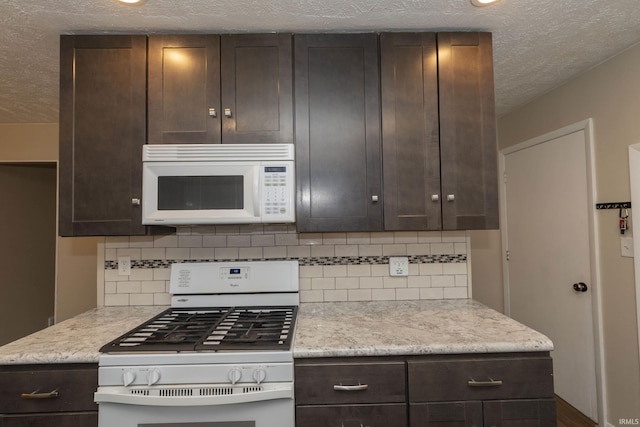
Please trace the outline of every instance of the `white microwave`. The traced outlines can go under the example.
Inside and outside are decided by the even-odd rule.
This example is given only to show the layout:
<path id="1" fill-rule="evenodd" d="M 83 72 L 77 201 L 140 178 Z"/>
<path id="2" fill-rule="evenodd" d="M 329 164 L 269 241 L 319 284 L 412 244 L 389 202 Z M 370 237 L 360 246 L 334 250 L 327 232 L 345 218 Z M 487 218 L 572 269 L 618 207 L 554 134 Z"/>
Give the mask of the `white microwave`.
<path id="1" fill-rule="evenodd" d="M 171 145 L 143 145 L 143 166 L 142 223 L 148 225 L 244 224 L 249 223 L 295 223 L 294 144 L 237 144 L 195 145 L 187 144 Z"/>

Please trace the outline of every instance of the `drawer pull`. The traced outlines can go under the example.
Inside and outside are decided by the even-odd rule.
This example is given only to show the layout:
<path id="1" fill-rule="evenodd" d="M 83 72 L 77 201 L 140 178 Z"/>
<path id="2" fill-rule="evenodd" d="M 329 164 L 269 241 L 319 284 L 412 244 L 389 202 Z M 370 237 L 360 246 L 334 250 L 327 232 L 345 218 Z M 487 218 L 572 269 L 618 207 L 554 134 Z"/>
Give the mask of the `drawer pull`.
<path id="1" fill-rule="evenodd" d="M 490 378 L 489 379 L 488 381 L 477 381 L 472 378 L 468 381 L 468 386 L 473 387 L 495 387 L 500 386 L 503 384 L 502 380 L 494 380 Z"/>
<path id="2" fill-rule="evenodd" d="M 57 398 L 59 395 L 58 391 L 56 390 L 46 393 L 37 393 L 37 390 L 31 393 L 23 393 L 21 394 L 21 398 L 26 399 L 46 399 Z"/>
<path id="3" fill-rule="evenodd" d="M 361 391 L 369 389 L 367 384 L 359 384 L 357 385 L 335 385 L 334 384 L 333 389 L 337 391 Z"/>

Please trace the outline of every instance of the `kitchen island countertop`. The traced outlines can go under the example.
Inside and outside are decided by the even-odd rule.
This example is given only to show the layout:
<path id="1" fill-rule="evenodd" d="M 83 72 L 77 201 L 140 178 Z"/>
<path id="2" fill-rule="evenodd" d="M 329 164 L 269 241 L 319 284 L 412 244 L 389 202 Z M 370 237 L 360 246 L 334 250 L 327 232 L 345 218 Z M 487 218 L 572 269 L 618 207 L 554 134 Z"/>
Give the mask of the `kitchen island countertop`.
<path id="1" fill-rule="evenodd" d="M 550 351 L 554 347 L 547 337 L 473 300 L 440 300 L 436 301 L 395 301 L 316 303 L 302 303 L 299 309 L 293 353 L 295 358 L 442 354 Z M 162 306 L 138 307 L 100 307 L 0 347 L 0 364 L 96 363 L 102 346 L 159 313 L 168 307 Z"/>

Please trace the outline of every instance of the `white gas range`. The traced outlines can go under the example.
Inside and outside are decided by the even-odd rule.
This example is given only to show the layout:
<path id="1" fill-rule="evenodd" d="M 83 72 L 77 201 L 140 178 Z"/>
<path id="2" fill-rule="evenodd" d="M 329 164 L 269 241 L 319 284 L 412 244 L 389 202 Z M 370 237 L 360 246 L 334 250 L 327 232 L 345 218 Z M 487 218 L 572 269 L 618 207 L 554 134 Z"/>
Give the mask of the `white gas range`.
<path id="1" fill-rule="evenodd" d="M 298 261 L 254 261 L 247 262 L 182 263 L 171 265 L 170 290 L 172 294 L 171 308 L 103 347 L 99 362 L 99 386 L 94 399 L 99 405 L 99 427 L 294 427 L 293 364 L 292 348 L 298 304 Z"/>

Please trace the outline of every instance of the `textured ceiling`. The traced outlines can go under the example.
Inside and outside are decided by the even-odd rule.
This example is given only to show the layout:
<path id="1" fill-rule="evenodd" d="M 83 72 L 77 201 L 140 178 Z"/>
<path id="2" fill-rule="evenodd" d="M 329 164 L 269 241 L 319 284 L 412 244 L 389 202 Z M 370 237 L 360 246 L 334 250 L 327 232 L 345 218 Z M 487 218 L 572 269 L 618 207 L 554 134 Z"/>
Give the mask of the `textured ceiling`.
<path id="1" fill-rule="evenodd" d="M 224 2 L 209 0 L 149 0 L 141 6 L 122 5 L 113 0 L 0 0 L 0 123 L 53 122 L 58 120 L 59 34 L 186 32 L 321 32 L 406 31 L 479 30 L 493 32 L 497 111 L 502 115 L 557 86 L 640 41 L 640 8 L 637 0 L 504 0 L 490 7 L 476 8 L 467 0 L 238 0 Z"/>

